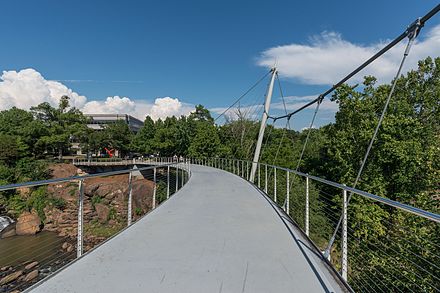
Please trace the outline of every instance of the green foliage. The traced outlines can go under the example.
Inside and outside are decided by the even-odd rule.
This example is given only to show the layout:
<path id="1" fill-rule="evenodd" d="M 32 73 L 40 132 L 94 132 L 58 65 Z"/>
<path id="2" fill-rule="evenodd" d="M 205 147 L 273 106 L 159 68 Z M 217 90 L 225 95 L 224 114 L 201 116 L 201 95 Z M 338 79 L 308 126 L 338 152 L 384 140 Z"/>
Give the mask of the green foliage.
<path id="1" fill-rule="evenodd" d="M 15 171 L 15 178 L 14 182 L 21 182 L 32 181 L 43 180 L 49 178 L 50 174 L 46 162 L 39 160 L 35 160 L 31 158 L 24 158 L 16 162 Z"/>
<path id="2" fill-rule="evenodd" d="M 113 207 L 111 207 L 109 211 L 108 218 L 107 220 L 116 220 L 118 215 L 117 216 L 117 212 L 115 208 Z"/>
<path id="3" fill-rule="evenodd" d="M 434 60 L 428 58 L 419 62 L 419 68 L 398 79 L 394 96 L 391 101 L 357 188 L 430 211 L 439 213 L 438 196 L 440 172 L 440 83 L 440 57 Z M 371 201 L 359 196 L 352 196 L 349 208 L 349 227 L 353 243 L 349 244 L 350 252 L 357 257 L 351 259 L 352 270 L 351 281 L 356 283 L 356 279 L 365 279 L 377 272 L 394 272 L 397 267 L 405 274 L 406 282 L 402 282 L 399 278 L 384 277 L 381 284 L 375 284 L 381 291 L 388 291 L 393 287 L 403 291 L 414 290 L 430 290 L 431 285 L 437 282 L 427 271 L 439 276 L 440 272 L 437 267 L 429 265 L 437 262 L 433 245 L 440 242 L 438 225 L 403 212 Z M 306 167 L 309 172 L 336 182 L 352 185 L 390 90 L 390 85 L 376 85 L 375 77 L 366 77 L 360 92 L 348 86 L 343 86 L 334 93 L 333 98 L 339 105 L 335 123 L 322 128 L 325 139 L 319 143 L 318 155 L 311 159 L 310 155 L 306 156 Z M 334 194 L 334 204 L 330 204 L 327 209 L 337 208 L 340 204 L 339 195 L 323 189 L 327 193 Z M 420 270 L 427 265 L 429 270 Z M 423 256 L 424 260 L 420 259 L 419 255 Z"/>
<path id="4" fill-rule="evenodd" d="M 50 197 L 49 200 L 49 204 L 50 204 L 54 207 L 61 210 L 65 209 L 67 204 L 66 200 L 62 198 Z"/>
<path id="5" fill-rule="evenodd" d="M 35 189 L 31 189 L 29 194 L 21 193 L 16 192 L 11 195 L 7 202 L 7 206 L 10 212 L 14 214 L 17 218 L 22 212 L 26 211 L 30 212 L 34 209 L 37 213 L 40 218 L 43 222 L 46 218 L 44 211 L 45 208 L 52 206 L 56 208 L 61 209 L 65 208 L 66 204 L 65 200 L 61 198 L 57 198 L 49 196 L 47 192 L 47 188 L 44 186 Z"/>
<path id="6" fill-rule="evenodd" d="M 48 203 L 47 191 L 45 187 L 41 187 L 31 192 L 30 196 L 27 198 L 26 203 L 26 209 L 29 211 L 33 209 L 35 209 L 36 210 L 38 215 L 43 222 L 45 220 L 45 216 L 44 209 Z"/>
<path id="7" fill-rule="evenodd" d="M 17 160 L 27 155 L 27 146 L 23 142 L 19 136 L 16 136 L 0 133 L 0 161 L 6 164 L 11 165 Z"/>
<path id="8" fill-rule="evenodd" d="M 91 201 L 92 207 L 94 211 L 95 209 L 95 205 L 102 202 L 102 198 L 98 195 L 96 195 L 96 194 L 92 196 Z"/>
<path id="9" fill-rule="evenodd" d="M 101 148 L 107 147 L 107 148 L 119 150 L 122 154 L 128 153 L 132 135 L 132 133 L 129 128 L 127 124 L 123 121 L 118 120 L 118 121 L 112 124 L 106 126 L 101 132 L 97 133 L 98 137 L 100 140 Z"/>
<path id="10" fill-rule="evenodd" d="M 211 124 L 204 122 L 206 123 L 201 123 L 197 126 L 195 135 L 189 147 L 188 151 L 188 155 L 195 158 L 212 157 L 218 155 L 220 148 L 220 141 L 217 129 Z"/>
<path id="11" fill-rule="evenodd" d="M 142 208 L 138 207 L 136 207 L 135 210 L 135 214 L 138 216 L 142 215 Z"/>
<path id="12" fill-rule="evenodd" d="M 112 236 L 118 232 L 123 229 L 124 225 L 123 223 L 117 223 L 114 225 L 108 225 L 107 223 L 103 224 L 101 223 L 97 220 L 93 220 L 84 224 L 84 231 L 85 235 L 92 235 L 92 236 L 108 238 Z"/>
<path id="13" fill-rule="evenodd" d="M 131 144 L 131 150 L 139 153 L 146 154 L 152 154 L 154 151 L 153 141 L 155 134 L 156 129 L 155 122 L 148 115 L 145 119 L 143 127 L 140 130 L 133 138 Z"/>
<path id="14" fill-rule="evenodd" d="M 157 204 L 159 204 L 166 200 L 167 194 L 167 183 L 163 181 L 159 181 L 156 185 L 156 196 Z"/>
<path id="15" fill-rule="evenodd" d="M 83 142 L 90 131 L 87 127 L 86 122 L 87 120 L 79 110 L 75 108 L 69 108 L 69 97 L 62 96 L 58 108 L 54 108 L 48 102 L 42 103 L 35 107 L 31 107 L 31 112 L 37 121 L 39 121 L 38 125 L 44 128 L 45 130 L 35 143 L 35 144 L 39 151 L 44 150 L 53 154 L 57 154 L 59 159 L 61 159 L 62 153 L 70 147 L 70 142 L 75 141 Z"/>

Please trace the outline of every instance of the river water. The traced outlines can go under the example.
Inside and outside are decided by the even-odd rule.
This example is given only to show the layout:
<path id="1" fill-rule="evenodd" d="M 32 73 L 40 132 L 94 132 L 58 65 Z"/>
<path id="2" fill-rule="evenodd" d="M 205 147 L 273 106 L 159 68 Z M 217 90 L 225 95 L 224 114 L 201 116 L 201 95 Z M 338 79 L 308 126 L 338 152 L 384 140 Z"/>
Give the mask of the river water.
<path id="1" fill-rule="evenodd" d="M 58 236 L 57 233 L 47 231 L 43 231 L 35 235 L 25 236 L 14 236 L 2 239 L 0 239 L 0 268 L 6 266 L 16 266 L 28 261 L 37 261 L 43 265 L 52 263 L 58 259 L 62 259 L 65 253 L 62 251 L 61 246 L 66 239 Z"/>

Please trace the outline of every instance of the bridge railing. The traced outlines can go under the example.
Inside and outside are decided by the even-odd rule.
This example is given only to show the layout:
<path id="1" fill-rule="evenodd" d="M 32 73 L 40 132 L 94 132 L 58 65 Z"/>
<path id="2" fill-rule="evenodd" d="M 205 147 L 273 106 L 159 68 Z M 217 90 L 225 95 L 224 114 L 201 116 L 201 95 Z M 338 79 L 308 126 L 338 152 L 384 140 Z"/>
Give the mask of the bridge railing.
<path id="1" fill-rule="evenodd" d="M 147 164 L 161 164 L 173 162 L 184 162 L 186 158 L 180 157 L 181 158 L 169 157 L 137 157 L 132 159 L 120 158 L 74 158 L 72 161 L 73 165 L 80 166 L 111 165 L 126 165 Z"/>
<path id="2" fill-rule="evenodd" d="M 154 209 L 180 189 L 189 179 L 191 174 L 189 161 L 185 159 L 177 160 L 170 158 L 143 159 L 142 162 L 151 166 L 142 167 L 140 159 L 137 165 L 125 170 L 82 175 L 70 177 L 0 186 L 0 197 L 7 198 L 11 206 L 7 208 L 11 216 L 15 211 L 18 218 L 14 224 L 0 232 L 0 238 L 8 237 L 0 240 L 0 287 L 8 292 L 15 290 L 22 290 L 74 260 L 132 224 L 144 215 Z M 36 234 L 25 236 L 11 236 L 15 234 Z"/>
<path id="3" fill-rule="evenodd" d="M 214 167 L 230 172 L 250 181 L 252 164 L 256 164 L 256 174 L 252 183 L 267 195 L 273 203 L 281 207 L 296 225 L 323 254 L 323 258 L 329 261 L 342 278 L 346 280 L 355 291 L 376 292 L 436 292 L 440 290 L 440 215 L 380 196 L 321 178 L 286 168 L 243 160 L 220 158 L 203 158 L 201 159 L 191 159 L 191 163 Z M 334 232 L 341 219 L 340 229 Z M 335 244 L 329 247 L 330 242 Z"/>

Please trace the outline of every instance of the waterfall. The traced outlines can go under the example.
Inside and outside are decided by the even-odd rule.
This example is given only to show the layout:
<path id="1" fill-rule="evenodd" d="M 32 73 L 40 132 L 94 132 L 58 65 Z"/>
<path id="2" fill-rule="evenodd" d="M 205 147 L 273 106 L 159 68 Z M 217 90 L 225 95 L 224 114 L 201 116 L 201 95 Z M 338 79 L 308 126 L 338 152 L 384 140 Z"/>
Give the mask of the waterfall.
<path id="1" fill-rule="evenodd" d="M 2 231 L 8 226 L 12 223 L 14 222 L 10 217 L 6 216 L 0 216 L 0 232 Z"/>

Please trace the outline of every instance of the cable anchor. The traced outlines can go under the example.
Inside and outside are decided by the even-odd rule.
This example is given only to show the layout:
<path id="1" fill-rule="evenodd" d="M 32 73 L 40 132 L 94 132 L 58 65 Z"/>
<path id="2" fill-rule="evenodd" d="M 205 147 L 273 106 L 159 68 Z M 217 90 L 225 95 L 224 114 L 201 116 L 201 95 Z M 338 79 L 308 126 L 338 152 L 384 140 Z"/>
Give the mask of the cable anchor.
<path id="1" fill-rule="evenodd" d="M 424 25 L 421 23 L 421 19 L 420 17 L 417 19 L 407 27 L 406 32 L 408 38 L 412 39 L 416 38 L 419 34 L 421 29 Z"/>

